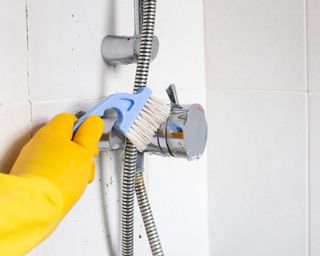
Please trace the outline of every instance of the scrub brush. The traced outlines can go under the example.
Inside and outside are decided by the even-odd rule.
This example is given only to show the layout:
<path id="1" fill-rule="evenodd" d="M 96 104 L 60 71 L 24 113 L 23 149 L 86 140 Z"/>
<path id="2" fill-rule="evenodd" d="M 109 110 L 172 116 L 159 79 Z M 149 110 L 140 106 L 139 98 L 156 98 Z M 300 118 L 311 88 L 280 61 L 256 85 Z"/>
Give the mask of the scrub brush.
<path id="1" fill-rule="evenodd" d="M 97 116 L 104 117 L 106 110 L 113 109 L 117 111 L 117 121 L 115 124 L 115 128 L 123 133 L 137 148 L 140 152 L 144 151 L 150 142 L 153 136 L 163 122 L 168 118 L 170 111 L 170 107 L 158 99 L 152 96 L 152 91 L 147 87 L 143 87 L 135 94 L 120 93 L 111 95 L 102 101 L 92 109 L 79 118 L 77 122 L 75 123 L 73 131 L 74 134 L 82 123 L 90 116 Z"/>

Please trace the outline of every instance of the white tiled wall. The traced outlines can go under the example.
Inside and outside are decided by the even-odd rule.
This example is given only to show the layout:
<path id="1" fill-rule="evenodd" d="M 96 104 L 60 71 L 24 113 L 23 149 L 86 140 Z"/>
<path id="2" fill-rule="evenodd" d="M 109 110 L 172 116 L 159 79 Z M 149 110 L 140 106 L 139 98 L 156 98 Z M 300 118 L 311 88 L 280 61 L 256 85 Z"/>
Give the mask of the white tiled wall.
<path id="1" fill-rule="evenodd" d="M 1 80 L 0 87 L 1 92 L 0 97 L 0 104 L 12 102 L 13 103 L 25 101 L 28 99 L 27 68 L 27 40 L 26 29 L 26 5 L 24 0 L 17 0 L 15 1 L 2 1 L 3 8 L 0 8 L 0 22 L 1 26 L 0 47 L 0 63 L 1 67 L 0 72 L 0 76 Z"/>
<path id="2" fill-rule="evenodd" d="M 38 128 L 59 112 L 75 112 L 88 109 L 101 98 L 111 93 L 119 91 L 132 91 L 135 69 L 135 65 L 117 67 L 105 66 L 100 55 L 100 43 L 106 34 L 133 35 L 133 1 L 99 0 L 88 1 L 80 0 L 55 0 L 2 0 L 0 12 L 1 29 L 0 46 L 0 87 L 1 91 L 0 102 L 1 135 L 0 166 L 1 170 L 8 171 L 22 146 Z M 146 161 L 146 178 L 154 213 L 166 255 L 209 255 L 207 216 L 207 197 L 206 156 L 201 161 L 192 163 L 152 157 Z M 121 151 L 101 155 L 96 161 L 97 172 L 95 181 L 53 235 L 28 255 L 32 256 L 75 255 L 120 255 L 120 221 Z M 202 1 L 177 1 L 163 0 L 158 3 L 156 33 L 160 39 L 160 48 L 158 57 L 151 65 L 149 83 L 152 88 L 163 97 L 165 88 L 171 83 L 176 83 L 182 101 L 191 102 L 196 100 L 205 105 L 206 96 L 203 6 Z M 151 255 L 138 207 L 136 207 L 135 255 Z"/>
<path id="3" fill-rule="evenodd" d="M 0 154 L 0 170 L 7 173 L 23 144 L 30 138 L 30 108 L 28 100 L 27 59 L 26 15 L 25 8 L 26 10 L 25 2 L 21 0 L 15 1 L 3 1 L 4 8 L 0 8 L 0 24 L 1 28 L 0 45 L 0 109 L 0 116 L 1 120 L 0 125 L 2 132 L 0 136 L 1 143 Z M 13 116 L 17 118 L 12 119 Z"/>
<path id="4" fill-rule="evenodd" d="M 209 160 L 208 169 L 209 184 L 210 234 L 211 255 L 237 255 L 241 256 L 252 255 L 266 256 L 271 255 L 284 255 L 299 256 L 306 255 L 307 247 L 307 197 L 306 126 L 305 95 L 296 93 L 281 94 L 273 93 L 249 92 L 217 92 L 209 90 L 208 97 L 212 103 L 209 110 L 210 130 Z"/>
<path id="5" fill-rule="evenodd" d="M 320 74 L 319 70 L 320 62 L 320 38 L 319 34 L 320 28 L 320 20 L 319 16 L 320 8 L 320 2 L 317 0 L 308 0 L 307 5 L 307 27 L 308 35 L 307 33 L 308 67 L 308 72 L 309 90 L 312 92 L 320 92 Z"/>
<path id="6" fill-rule="evenodd" d="M 107 14 L 111 11 L 111 1 L 97 0 L 90 2 L 82 0 L 80 1 L 54 1 L 32 0 L 28 4 L 29 38 L 31 82 L 31 100 L 38 101 L 65 99 L 87 99 L 100 97 L 106 93 L 106 86 L 104 86 L 104 67 L 100 52 L 101 41 L 105 35 L 108 26 L 113 22 Z"/>
<path id="7" fill-rule="evenodd" d="M 207 36 L 207 69 L 212 76 L 208 76 L 208 87 L 217 89 L 268 90 L 280 90 L 303 91 L 304 87 L 305 53 L 304 45 L 305 41 L 304 35 L 304 0 L 234 0 L 228 1 L 218 0 L 212 1 L 206 0 L 207 4 L 205 8 L 206 12 Z"/>
<path id="8" fill-rule="evenodd" d="M 31 136 L 30 129 L 30 108 L 28 103 L 13 103 L 11 104 L 0 104 L 0 118 L 1 120 L 0 125 L 1 133 L 0 137 L 1 141 L 0 156 L 1 154 L 0 167 L 0 171 L 5 172 L 9 171 L 19 152 L 22 146 L 29 140 Z"/>
<path id="9" fill-rule="evenodd" d="M 310 128 L 309 140 L 310 144 L 309 165 L 310 169 L 310 234 L 311 238 L 310 243 L 310 256 L 315 256 L 319 255 L 320 251 L 320 245 L 319 241 L 320 237 L 320 192 L 319 186 L 320 180 L 320 155 L 319 157 L 320 148 L 320 93 L 312 93 L 309 98 L 309 108 L 310 118 L 309 122 Z"/>
<path id="10" fill-rule="evenodd" d="M 208 168 L 209 204 L 209 227 L 210 255 L 215 256 L 257 256 L 271 255 L 278 256 L 313 256 L 320 255 L 319 241 L 320 237 L 319 157 L 320 105 L 319 89 L 320 41 L 320 3 L 316 0 L 263 0 L 259 1 L 249 0 L 241 1 L 205 0 L 206 50 L 209 128 Z"/>

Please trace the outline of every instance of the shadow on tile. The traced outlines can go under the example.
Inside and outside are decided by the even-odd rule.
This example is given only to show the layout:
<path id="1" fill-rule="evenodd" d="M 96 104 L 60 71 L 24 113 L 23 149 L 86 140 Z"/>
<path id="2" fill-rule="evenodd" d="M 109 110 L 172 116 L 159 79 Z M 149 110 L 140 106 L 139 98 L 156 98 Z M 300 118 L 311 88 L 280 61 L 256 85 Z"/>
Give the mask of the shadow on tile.
<path id="1" fill-rule="evenodd" d="M 15 140 L 9 145 L 8 149 L 5 153 L 1 160 L 0 165 L 0 172 L 7 173 L 10 171 L 15 161 L 24 145 L 30 140 L 31 136 L 31 134 L 29 133 L 25 133 Z"/>

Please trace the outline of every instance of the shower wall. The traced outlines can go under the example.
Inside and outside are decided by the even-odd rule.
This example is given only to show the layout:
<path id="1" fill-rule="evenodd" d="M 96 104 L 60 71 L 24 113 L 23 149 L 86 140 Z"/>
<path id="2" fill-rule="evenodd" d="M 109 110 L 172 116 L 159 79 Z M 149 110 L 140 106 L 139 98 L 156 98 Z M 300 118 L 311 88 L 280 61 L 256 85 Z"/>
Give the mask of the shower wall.
<path id="1" fill-rule="evenodd" d="M 181 102 L 199 102 L 206 105 L 209 124 L 209 144 L 205 155 L 198 163 L 166 158 L 150 157 L 146 160 L 146 176 L 150 199 L 166 255 L 257 256 L 315 256 L 320 254 L 320 190 L 320 156 L 320 35 L 320 3 L 316 0 L 213 0 L 198 1 L 160 0 L 158 6 L 156 32 L 160 40 L 160 52 L 151 66 L 149 85 L 165 100 L 163 89 L 172 82 L 177 85 Z M 100 44 L 105 34 L 129 35 L 133 33 L 133 1 L 99 0 L 87 1 L 3 0 L 0 15 L 2 36 L 0 42 L 0 126 L 1 130 L 0 170 L 8 172 L 19 151 L 37 129 L 57 113 L 86 110 L 104 96 L 114 92 L 131 91 L 135 69 L 134 65 L 117 67 L 107 66 L 101 61 Z M 32 252 L 29 256 L 78 255 L 119 255 L 120 243 L 120 200 L 122 152 L 102 153 L 96 161 L 97 171 L 95 180 L 55 233 Z M 135 255 L 151 255 L 138 209 L 136 207 Z"/>
<path id="2" fill-rule="evenodd" d="M 319 198 L 320 170 L 320 117 L 320 2 L 316 0 L 229 0 L 205 0 L 206 57 L 207 73 L 209 129 L 208 169 L 209 203 L 210 255 L 215 256 L 271 256 L 310 256 L 320 255 L 320 202 Z"/>
<path id="3" fill-rule="evenodd" d="M 0 126 L 1 130 L 0 167 L 2 171 L 8 172 L 20 149 L 31 137 L 34 132 L 57 113 L 86 110 L 104 96 L 116 92 L 132 92 L 135 65 L 117 67 L 107 66 L 102 62 L 100 54 L 100 43 L 106 34 L 133 35 L 133 1 L 99 0 L 88 1 L 82 0 L 26 0 L 3 0 L 0 10 L 1 29 L 0 50 Z M 164 249 L 167 255 L 209 255 L 207 205 L 207 163 L 205 155 L 200 161 L 189 163 L 185 161 L 166 158 L 148 157 L 146 161 L 146 178 L 152 206 Z M 96 161 L 96 177 L 79 202 L 71 211 L 52 236 L 31 252 L 29 256 L 78 255 L 119 255 L 120 243 L 120 200 L 122 152 L 102 153 Z M 178 89 L 181 102 L 199 102 L 206 105 L 206 93 L 203 12 L 203 5 L 201 1 L 161 0 L 158 5 L 156 33 L 160 39 L 160 48 L 158 56 L 151 66 L 149 84 L 159 96 L 166 100 L 164 89 L 171 83 L 175 83 Z M 151 255 L 149 247 L 138 209 L 136 208 L 135 255 Z"/>

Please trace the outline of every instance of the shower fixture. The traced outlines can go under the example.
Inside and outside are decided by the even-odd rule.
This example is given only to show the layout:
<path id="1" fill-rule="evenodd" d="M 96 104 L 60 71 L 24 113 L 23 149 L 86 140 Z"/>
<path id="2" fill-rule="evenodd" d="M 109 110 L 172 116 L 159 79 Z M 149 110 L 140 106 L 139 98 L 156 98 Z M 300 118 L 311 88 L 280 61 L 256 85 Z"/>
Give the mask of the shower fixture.
<path id="1" fill-rule="evenodd" d="M 192 160 L 199 159 L 203 153 L 205 149 L 207 137 L 207 124 L 203 107 L 199 104 L 186 104 L 180 105 L 177 100 L 175 85 L 171 84 L 167 89 L 167 93 L 171 102 L 171 111 L 167 121 L 163 123 L 159 129 L 155 134 L 152 141 L 148 146 L 143 153 L 147 153 L 162 156 L 169 157 L 184 158 L 188 160 Z M 108 111 L 104 118 L 105 128 L 99 144 L 99 149 L 100 151 L 121 149 L 125 144 L 125 137 L 120 132 L 113 128 L 115 123 L 117 120 L 115 113 L 112 111 Z"/>
<path id="2" fill-rule="evenodd" d="M 138 59 L 140 45 L 141 39 L 138 35 L 132 36 L 118 36 L 108 35 L 103 39 L 101 49 L 103 59 L 107 64 L 114 65 L 124 64 L 124 65 L 128 64 L 137 63 Z M 155 35 L 153 38 L 153 47 L 151 53 L 151 61 L 153 61 L 157 55 L 159 47 L 159 43 L 158 39 Z"/>
<path id="3" fill-rule="evenodd" d="M 144 153 L 162 156 L 182 158 L 189 160 L 199 159 L 203 153 L 205 149 L 207 137 L 207 124 L 203 107 L 199 104 L 180 104 L 175 85 L 171 84 L 166 91 L 170 101 L 171 111 L 168 118 L 154 135 L 153 139 L 144 152 L 140 153 L 136 150 L 135 146 L 118 131 L 114 129 L 114 125 L 117 121 L 117 117 L 115 112 L 111 110 L 106 112 L 103 119 L 105 123 L 104 131 L 99 144 L 99 151 L 113 150 L 124 148 L 125 152 L 123 176 L 121 211 L 122 229 L 121 235 L 122 243 L 122 256 L 133 256 L 134 250 L 133 238 L 134 216 L 134 192 L 136 195 L 151 249 L 153 255 L 159 256 L 164 255 L 156 226 L 154 221 L 143 178 Z M 107 35 L 103 40 L 101 46 L 101 51 L 102 57 L 106 64 L 115 65 L 137 63 L 137 67 L 134 84 L 134 94 L 142 87 L 146 87 L 147 83 L 150 62 L 155 59 L 158 53 L 159 45 L 159 39 L 154 35 L 154 31 L 156 8 L 156 0 L 134 0 L 134 21 L 135 27 L 133 36 L 125 36 Z"/>
<path id="4" fill-rule="evenodd" d="M 125 64 L 130 64 L 137 63 L 139 54 L 142 37 L 141 31 L 142 29 L 142 18 L 143 0 L 134 0 L 134 36 L 125 36 L 107 35 L 103 40 L 101 46 L 101 53 L 102 57 L 106 64 L 113 65 Z M 159 41 L 156 35 L 152 35 L 152 42 L 148 44 L 152 45 L 150 59 L 151 62 L 156 58 L 159 48 Z"/>

